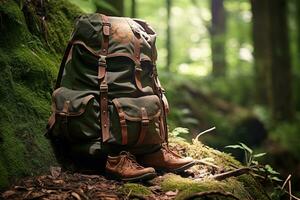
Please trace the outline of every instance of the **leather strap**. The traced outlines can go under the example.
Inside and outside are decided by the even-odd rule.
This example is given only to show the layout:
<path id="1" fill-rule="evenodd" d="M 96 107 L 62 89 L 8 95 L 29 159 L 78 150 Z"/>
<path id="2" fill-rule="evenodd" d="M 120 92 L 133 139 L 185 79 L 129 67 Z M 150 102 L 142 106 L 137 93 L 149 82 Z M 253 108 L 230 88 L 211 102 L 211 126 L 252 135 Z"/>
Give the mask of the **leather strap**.
<path id="1" fill-rule="evenodd" d="M 101 51 L 100 54 L 103 55 L 107 56 L 108 52 L 109 42 L 109 38 L 111 25 L 107 16 L 102 14 L 101 13 L 102 22 L 103 30 L 102 28 L 103 34 L 103 38 L 101 47 Z"/>
<path id="2" fill-rule="evenodd" d="M 72 40 L 70 41 L 69 41 L 64 53 L 62 61 L 60 65 L 60 66 L 56 82 L 54 89 L 56 89 L 60 87 L 63 74 L 65 65 L 71 51 L 73 44 Z"/>
<path id="3" fill-rule="evenodd" d="M 136 66 L 135 69 L 135 81 L 137 88 L 141 91 L 143 91 L 143 87 L 141 81 L 141 74 L 142 70 L 141 66 L 140 59 L 141 38 L 139 34 L 135 34 L 136 36 L 134 40 L 134 57 Z"/>
<path id="4" fill-rule="evenodd" d="M 161 86 L 160 82 L 158 78 L 156 65 L 154 61 L 153 66 L 153 79 L 156 89 L 155 87 L 155 91 L 159 98 L 161 103 L 163 112 L 162 113 L 160 117 L 160 127 L 162 138 L 164 138 L 165 141 L 168 142 L 168 132 L 167 121 L 166 116 L 168 112 L 169 114 L 169 108 L 167 100 L 164 93 L 164 89 Z"/>
<path id="5" fill-rule="evenodd" d="M 101 15 L 103 26 L 103 38 L 101 46 L 99 64 L 98 70 L 98 74 L 100 89 L 100 105 L 101 115 L 100 117 L 101 123 L 102 141 L 105 142 L 110 138 L 109 131 L 109 125 L 110 125 L 108 113 L 108 87 L 106 77 L 106 67 L 107 69 L 106 57 L 108 54 L 109 39 L 110 31 L 110 24 L 107 16 L 103 15 Z"/>
<path id="6" fill-rule="evenodd" d="M 143 108 L 142 106 L 141 111 L 142 119 L 141 124 L 141 128 L 139 138 L 136 144 L 137 145 L 139 145 L 143 143 L 144 139 L 148 129 L 149 124 L 149 120 L 147 112 L 144 106 Z"/>
<path id="7" fill-rule="evenodd" d="M 135 82 L 138 89 L 138 90 L 143 91 L 143 89 L 141 81 L 141 74 L 142 70 L 140 60 L 141 42 L 141 37 L 140 32 L 138 32 L 133 23 L 129 18 L 127 21 L 131 29 L 135 36 L 134 39 L 134 54 L 133 58 L 136 66 L 135 69 Z"/>
<path id="8" fill-rule="evenodd" d="M 126 145 L 128 142 L 128 138 L 127 125 L 125 117 L 125 114 L 122 108 L 122 107 L 119 102 L 115 99 L 114 98 L 113 102 L 116 107 L 119 117 L 120 121 L 121 129 L 122 141 L 122 145 Z"/>

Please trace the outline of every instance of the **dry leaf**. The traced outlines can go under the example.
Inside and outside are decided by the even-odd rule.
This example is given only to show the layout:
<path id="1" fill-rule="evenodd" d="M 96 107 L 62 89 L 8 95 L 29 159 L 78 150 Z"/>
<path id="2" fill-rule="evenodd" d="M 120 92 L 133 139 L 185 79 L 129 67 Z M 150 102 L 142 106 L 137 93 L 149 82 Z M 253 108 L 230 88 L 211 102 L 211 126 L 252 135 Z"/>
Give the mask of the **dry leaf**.
<path id="1" fill-rule="evenodd" d="M 80 200 L 81 200 L 81 199 L 80 195 L 74 192 L 71 193 L 71 194 L 75 199 Z"/>
<path id="2" fill-rule="evenodd" d="M 6 199 L 11 196 L 15 194 L 16 192 L 12 190 L 9 190 L 7 191 L 2 194 L 2 198 L 5 199 Z"/>
<path id="3" fill-rule="evenodd" d="M 60 176 L 61 172 L 61 167 L 55 167 L 51 166 L 50 169 L 51 176 L 54 178 L 58 178 L 56 177 Z"/>
<path id="4" fill-rule="evenodd" d="M 165 193 L 167 196 L 176 196 L 178 194 L 178 190 L 177 189 L 174 191 L 169 191 Z"/>

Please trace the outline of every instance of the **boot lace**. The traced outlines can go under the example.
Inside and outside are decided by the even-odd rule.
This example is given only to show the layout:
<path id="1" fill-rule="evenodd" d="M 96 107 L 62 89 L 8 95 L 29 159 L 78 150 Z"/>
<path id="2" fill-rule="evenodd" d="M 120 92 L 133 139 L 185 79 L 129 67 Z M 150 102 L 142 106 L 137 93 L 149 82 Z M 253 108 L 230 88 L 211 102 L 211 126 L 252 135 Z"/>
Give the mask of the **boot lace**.
<path id="1" fill-rule="evenodd" d="M 182 157 L 173 151 L 171 150 L 170 149 L 166 144 L 163 144 L 162 147 L 163 152 L 164 151 L 170 156 L 177 159 L 179 158 L 183 158 Z"/>
<path id="2" fill-rule="evenodd" d="M 128 152 L 124 151 L 123 151 L 119 154 L 124 156 L 124 165 L 126 165 L 128 167 L 136 169 L 142 169 L 143 167 L 139 164 L 137 162 L 135 156 Z"/>

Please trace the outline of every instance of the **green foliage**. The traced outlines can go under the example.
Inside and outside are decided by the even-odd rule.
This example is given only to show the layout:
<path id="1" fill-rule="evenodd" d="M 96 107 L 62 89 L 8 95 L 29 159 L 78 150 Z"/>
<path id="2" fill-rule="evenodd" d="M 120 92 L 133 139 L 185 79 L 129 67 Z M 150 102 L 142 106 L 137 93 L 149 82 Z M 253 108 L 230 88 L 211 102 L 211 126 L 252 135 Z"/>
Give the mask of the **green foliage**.
<path id="1" fill-rule="evenodd" d="M 92 13 L 94 12 L 103 10 L 107 10 L 111 12 L 115 15 L 119 15 L 118 11 L 112 4 L 107 2 L 108 1 L 102 0 L 68 0 L 72 3 L 76 5 L 80 8 L 85 12 L 88 13 Z"/>
<path id="2" fill-rule="evenodd" d="M 246 166 L 251 166 L 249 165 L 253 164 L 253 158 L 260 157 L 265 155 L 265 153 L 262 153 L 253 155 L 253 150 L 243 143 L 240 143 L 236 145 L 229 145 L 224 148 L 240 149 L 244 151 L 245 158 L 245 162 Z"/>
<path id="3" fill-rule="evenodd" d="M 273 181 L 283 181 L 277 176 L 281 174 L 279 173 L 273 169 L 270 165 L 260 165 L 258 161 L 255 159 L 262 157 L 266 155 L 266 153 L 260 153 L 254 154 L 254 151 L 249 147 L 243 143 L 240 143 L 236 145 L 229 145 L 224 148 L 239 149 L 240 149 L 244 151 L 245 159 L 245 165 L 252 168 L 253 172 L 257 173 L 256 174 L 261 176 L 261 175 L 272 182 Z"/>
<path id="4" fill-rule="evenodd" d="M 175 138 L 182 139 L 183 141 L 185 136 L 186 137 L 189 132 L 189 130 L 187 128 L 178 127 L 174 128 L 170 133 L 169 131 L 169 136 Z"/>
<path id="5" fill-rule="evenodd" d="M 277 142 L 286 150 L 287 150 L 292 153 L 293 156 L 299 159 L 300 159 L 300 153 L 299 155 L 300 149 L 300 140 L 299 133 L 300 127 L 299 120 L 298 120 L 294 122 L 285 122 L 277 124 L 276 127 L 274 127 L 270 134 L 271 138 Z"/>

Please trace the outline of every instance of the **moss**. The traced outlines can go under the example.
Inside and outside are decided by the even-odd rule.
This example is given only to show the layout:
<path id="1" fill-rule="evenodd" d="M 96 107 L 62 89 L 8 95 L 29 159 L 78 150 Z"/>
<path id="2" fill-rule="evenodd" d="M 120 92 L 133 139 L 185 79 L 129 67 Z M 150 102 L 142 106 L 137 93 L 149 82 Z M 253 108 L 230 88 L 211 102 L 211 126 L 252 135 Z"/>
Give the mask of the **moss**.
<path id="1" fill-rule="evenodd" d="M 9 184 L 9 175 L 6 167 L 6 163 L 3 160 L 3 158 L 0 158 L 0 190 Z"/>
<path id="2" fill-rule="evenodd" d="M 163 181 L 161 182 L 161 186 L 163 191 L 168 191 L 172 190 L 173 191 L 177 189 L 179 193 L 176 198 L 177 200 L 184 199 L 193 194 L 201 192 L 218 191 L 223 193 L 227 192 L 232 194 L 240 199 L 246 200 L 249 199 L 264 199 L 262 193 L 260 192 L 260 198 L 255 198 L 259 196 L 252 196 L 252 191 L 245 187 L 243 182 L 239 182 L 236 178 L 230 178 L 226 180 L 222 181 L 218 181 L 209 179 L 205 179 L 200 181 L 195 181 L 187 178 L 183 178 L 177 175 L 171 174 L 172 175 L 167 175 L 163 177 Z"/>
<path id="3" fill-rule="evenodd" d="M 175 138 L 170 138 L 170 145 L 173 146 L 179 145 L 184 148 L 184 151 L 187 156 L 191 156 L 195 159 L 200 159 L 209 158 L 213 160 L 213 163 L 221 168 L 226 169 L 232 169 L 232 165 L 233 166 L 237 167 L 242 166 L 241 163 L 228 154 L 219 151 L 209 147 L 203 144 L 199 141 L 194 140 L 192 141 L 192 145 L 189 143 L 185 141 L 179 139 L 179 140 Z"/>
<path id="4" fill-rule="evenodd" d="M 128 196 L 147 196 L 152 194 L 151 190 L 144 186 L 140 184 L 132 183 L 127 183 L 120 187 L 118 191 L 122 194 Z"/>
<path id="5" fill-rule="evenodd" d="M 50 105 L 52 86 L 55 80 L 61 56 L 71 31 L 74 18 L 81 12 L 75 7 L 68 2 L 63 0 L 49 1 L 47 5 L 47 12 L 46 27 L 48 31 L 47 39 L 41 31 L 41 27 L 36 27 L 41 20 L 37 15 L 34 5 L 34 1 L 30 1 L 30 6 L 22 11 L 16 0 L 3 0 L 0 4 L 0 16 L 1 20 L 0 29 L 1 33 L 0 42 L 0 135 L 0 149 L 1 153 L 0 164 L 0 188 L 6 187 L 9 183 L 15 179 L 28 175 L 36 174 L 47 170 L 50 165 L 56 164 L 55 160 L 48 142 L 43 135 L 48 118 L 50 114 Z"/>
<path id="6" fill-rule="evenodd" d="M 0 28 L 1 33 L 0 42 L 2 48 L 9 47 L 6 49 L 9 49 L 15 47 L 19 45 L 26 44 L 31 38 L 31 36 L 27 29 L 25 19 L 23 14 L 19 6 L 15 1 L 11 0 L 5 0 L 0 2 L 0 8 L 1 23 Z"/>
<path id="7" fill-rule="evenodd" d="M 261 184 L 255 180 L 252 176 L 248 175 L 242 175 L 237 178 L 237 180 L 243 183 L 247 191 L 251 191 L 251 195 L 253 198 L 254 199 L 264 200 L 268 200 L 270 199 L 266 196 L 266 192 L 261 188 L 263 188 Z"/>
<path id="8" fill-rule="evenodd" d="M 182 178 L 181 176 L 173 174 L 168 174 L 163 177 L 163 181 L 161 182 L 161 186 L 163 191 L 169 191 L 177 189 L 181 191 L 182 190 L 189 188 L 194 185 L 195 185 L 194 181 L 193 181 L 190 179 L 186 178 Z"/>
<path id="9" fill-rule="evenodd" d="M 49 1 L 48 7 L 49 9 L 49 13 L 47 18 L 48 22 L 48 42 L 51 47 L 57 52 L 63 52 L 68 41 L 71 33 L 74 21 L 75 18 L 79 16 L 82 12 L 79 8 L 67 1 L 63 1 L 65 2 L 63 3 L 60 1 Z"/>
<path id="10" fill-rule="evenodd" d="M 14 67 L 11 70 L 14 81 L 18 83 L 23 84 L 30 88 L 34 90 L 50 91 L 53 78 L 54 80 L 54 73 L 55 75 L 57 70 L 56 67 L 56 63 L 48 58 L 42 53 L 38 51 L 34 51 L 34 50 L 27 47 L 23 47 L 14 49 L 10 52 L 11 58 L 10 65 Z"/>

